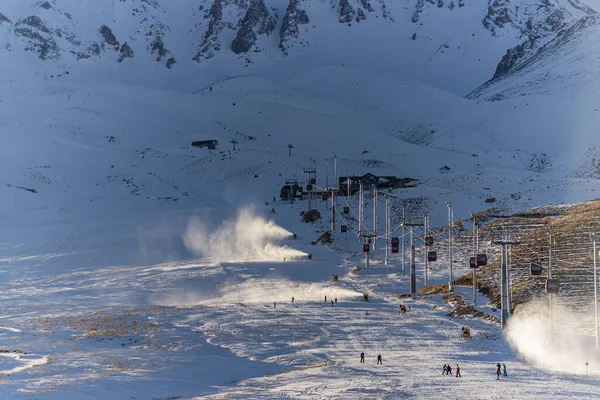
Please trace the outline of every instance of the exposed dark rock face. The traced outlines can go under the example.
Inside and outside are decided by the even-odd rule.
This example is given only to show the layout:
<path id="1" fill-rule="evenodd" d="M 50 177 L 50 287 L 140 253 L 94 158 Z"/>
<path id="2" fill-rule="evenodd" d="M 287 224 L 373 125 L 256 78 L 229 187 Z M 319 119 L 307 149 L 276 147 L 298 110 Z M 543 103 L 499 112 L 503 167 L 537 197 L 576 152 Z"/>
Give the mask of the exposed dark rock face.
<path id="1" fill-rule="evenodd" d="M 254 46 L 258 35 L 269 35 L 275 28 L 275 20 L 269 13 L 263 0 L 251 0 L 250 4 L 245 16 L 241 22 L 241 25 L 236 36 L 231 45 L 231 49 L 235 54 L 246 53 Z"/>
<path id="2" fill-rule="evenodd" d="M 195 61 L 200 61 L 203 59 L 209 59 L 214 57 L 216 51 L 219 51 L 221 47 L 218 38 L 218 34 L 223 28 L 223 23 L 222 4 L 221 0 L 215 0 L 208 13 L 205 18 L 209 16 L 210 20 L 208 28 L 204 35 L 200 45 L 200 49 L 193 59 Z"/>
<path id="3" fill-rule="evenodd" d="M 356 21 L 357 23 L 361 21 L 366 19 L 366 17 L 363 10 L 360 7 L 357 12 Z"/>
<path id="4" fill-rule="evenodd" d="M 494 79 L 501 76 L 506 74 L 523 58 L 529 53 L 535 49 L 536 41 L 531 37 L 530 39 L 518 45 L 513 48 L 507 50 L 507 52 L 497 66 L 493 78 Z"/>
<path id="5" fill-rule="evenodd" d="M 349 23 L 354 19 L 355 15 L 356 14 L 354 9 L 350 3 L 349 0 L 340 0 L 339 7 L 339 22 L 342 23 Z"/>
<path id="6" fill-rule="evenodd" d="M 15 25 L 14 32 L 16 36 L 26 39 L 27 43 L 24 50 L 35 52 L 38 54 L 39 58 L 43 60 L 56 59 L 60 57 L 60 49 L 53 36 L 52 30 L 47 27 L 40 17 L 36 16 L 31 16 L 20 20 Z"/>
<path id="7" fill-rule="evenodd" d="M 369 0 L 361 0 L 361 3 L 364 9 L 365 9 L 369 12 L 373 12 L 374 11 L 371 4 Z"/>
<path id="8" fill-rule="evenodd" d="M 1 13 L 0 14 L 0 26 L 2 26 L 4 24 L 12 24 L 12 21 L 7 17 Z"/>
<path id="9" fill-rule="evenodd" d="M 251 25 L 247 22 L 242 22 L 242 27 L 239 29 L 237 34 L 231 45 L 231 49 L 235 54 L 246 53 L 251 49 L 255 42 L 257 37 Z"/>
<path id="10" fill-rule="evenodd" d="M 507 8 L 508 0 L 494 0 L 493 3 L 488 6 L 488 11 L 486 16 L 484 17 L 483 22 L 484 27 L 489 30 L 494 34 L 496 34 L 496 28 L 503 28 L 507 24 L 512 22 L 509 13 L 509 9 Z"/>
<path id="11" fill-rule="evenodd" d="M 85 52 L 77 52 L 76 54 L 77 60 L 86 59 L 87 59 L 93 56 L 100 56 L 101 52 L 101 48 L 99 44 L 97 42 L 93 42 L 88 48 Z"/>
<path id="12" fill-rule="evenodd" d="M 298 0 L 291 0 L 286 10 L 285 16 L 284 16 L 280 33 L 280 47 L 282 51 L 287 54 L 288 49 L 292 46 L 295 41 L 299 39 L 300 33 L 299 27 L 309 23 L 309 18 L 305 10 L 299 8 Z"/>
<path id="13" fill-rule="evenodd" d="M 133 50 L 131 48 L 128 44 L 127 42 L 121 46 L 120 51 L 120 55 L 117 61 L 120 63 L 124 61 L 125 59 L 129 58 L 133 58 L 134 54 Z"/>
<path id="14" fill-rule="evenodd" d="M 173 67 L 177 62 L 177 61 L 174 57 L 170 57 L 167 61 L 166 63 L 166 67 L 169 69 L 172 69 Z"/>
<path id="15" fill-rule="evenodd" d="M 103 24 L 99 30 L 104 42 L 102 45 L 103 49 L 104 47 L 104 43 L 114 47 L 115 50 L 118 50 L 120 48 L 120 44 L 118 40 L 116 38 L 112 31 L 108 26 L 104 25 Z"/>
<path id="16" fill-rule="evenodd" d="M 157 55 L 156 61 L 162 61 L 170 52 L 165 48 L 162 37 L 161 36 L 157 36 L 154 40 L 151 45 L 151 53 Z"/>
<path id="17" fill-rule="evenodd" d="M 41 4 L 40 3 L 40 7 L 45 9 L 48 10 L 52 8 L 52 7 L 48 1 L 46 1 Z"/>

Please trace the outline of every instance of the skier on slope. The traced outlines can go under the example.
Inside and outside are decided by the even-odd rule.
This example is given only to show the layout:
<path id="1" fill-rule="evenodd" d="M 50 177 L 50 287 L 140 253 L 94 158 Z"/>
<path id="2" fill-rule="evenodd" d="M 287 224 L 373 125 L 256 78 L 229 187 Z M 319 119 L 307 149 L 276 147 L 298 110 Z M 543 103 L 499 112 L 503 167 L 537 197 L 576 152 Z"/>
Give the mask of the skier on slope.
<path id="1" fill-rule="evenodd" d="M 452 375 L 452 369 L 449 363 L 447 366 L 447 375 Z"/>
<path id="2" fill-rule="evenodd" d="M 448 374 L 447 373 L 447 366 L 445 363 L 443 366 L 443 371 L 442 375 Z"/>
<path id="3" fill-rule="evenodd" d="M 365 356 L 364 352 L 361 352 L 360 357 L 360 363 L 364 363 L 365 361 Z"/>
<path id="4" fill-rule="evenodd" d="M 377 357 L 377 364 L 382 364 L 382 357 L 380 353 Z"/>
<path id="5" fill-rule="evenodd" d="M 506 376 L 507 376 L 506 366 L 503 362 L 502 366 L 503 364 L 503 375 Z"/>
<path id="6" fill-rule="evenodd" d="M 456 377 L 462 377 L 460 373 L 460 368 L 458 363 L 456 366 Z"/>
<path id="7" fill-rule="evenodd" d="M 496 366 L 496 368 L 497 380 L 501 379 L 499 378 L 501 373 L 501 366 L 499 362 Z"/>

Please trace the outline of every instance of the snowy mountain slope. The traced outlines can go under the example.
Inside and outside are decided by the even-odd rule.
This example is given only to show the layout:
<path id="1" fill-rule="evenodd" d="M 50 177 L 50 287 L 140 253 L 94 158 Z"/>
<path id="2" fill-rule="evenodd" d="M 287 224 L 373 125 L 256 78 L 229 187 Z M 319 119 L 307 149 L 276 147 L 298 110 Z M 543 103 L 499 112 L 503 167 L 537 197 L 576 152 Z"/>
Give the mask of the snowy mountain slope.
<path id="1" fill-rule="evenodd" d="M 2 97 L 13 101 L 3 103 L 0 127 L 12 139 L 3 147 L 2 202 L 6 211 L 2 217 L 23 228 L 12 229 L 15 246 L 26 236 L 28 242 L 45 241 L 47 230 L 32 234 L 29 227 L 41 224 L 47 229 L 70 230 L 72 222 L 82 227 L 85 220 L 137 213 L 213 207 L 217 221 L 245 202 L 269 202 L 287 178 L 305 179 L 301 172 L 311 157 L 317 160 L 320 186 L 324 186 L 324 160 L 335 154 L 339 157 L 338 175 L 374 173 L 412 177 L 422 182 L 417 188 L 405 190 L 399 197 L 422 199 L 421 211 L 431 212 L 434 223 L 444 223 L 444 200 L 455 202 L 457 216 L 486 207 L 485 199 L 492 198 L 506 207 L 515 210 L 543 203 L 593 199 L 595 178 L 579 176 L 582 157 L 595 139 L 583 136 L 579 145 L 562 136 L 574 123 L 553 112 L 548 118 L 531 118 L 531 114 L 542 115 L 548 108 L 557 109 L 565 103 L 522 104 L 523 100 L 492 103 L 475 103 L 411 81 L 400 81 L 388 75 L 340 66 L 324 66 L 276 83 L 257 77 L 239 77 L 219 82 L 192 95 L 168 91 L 116 85 L 81 86 L 72 75 L 65 75 L 38 88 L 37 84 L 25 83 L 1 90 Z M 220 140 L 219 153 L 190 147 L 191 141 L 208 138 Z M 544 132 L 550 140 L 539 140 L 529 132 Z M 232 138 L 239 142 L 237 152 L 230 152 Z M 36 119 L 12 118 L 16 115 L 36 115 Z M 295 146 L 291 159 L 287 154 L 289 142 Z M 405 101 L 396 101 L 397 92 L 405 93 Z M 439 171 L 444 165 L 452 168 L 447 174 Z M 35 194 L 21 188 L 35 189 Z"/>
<path id="2" fill-rule="evenodd" d="M 31 68 L 36 73 L 52 70 L 55 74 L 64 69 L 98 70 L 115 80 L 130 69 L 149 69 L 151 77 L 144 81 L 145 85 L 172 80 L 173 76 L 152 67 L 155 63 L 168 68 L 181 67 L 177 79 L 193 79 L 199 70 L 218 69 L 224 65 L 234 66 L 251 73 L 272 68 L 272 63 L 289 64 L 281 61 L 289 56 L 292 63 L 315 65 L 333 61 L 382 70 L 464 95 L 494 75 L 498 76 L 519 64 L 554 36 L 558 30 L 570 26 L 582 17 L 594 12 L 575 1 L 552 0 L 533 4 L 519 0 L 485 3 L 406 0 L 401 2 L 354 0 L 316 2 L 312 1 L 217 0 L 198 3 L 189 0 L 178 2 L 132 0 L 124 1 L 101 0 L 91 5 L 73 1 L 27 1 L 3 5 L 0 11 L 6 20 L 0 29 L 0 46 L 7 56 L 7 66 Z M 518 55 L 501 61 L 503 54 L 524 40 L 528 44 L 520 50 L 509 51 Z M 50 66 L 41 67 L 35 58 L 47 61 Z M 115 67 L 114 62 L 134 65 Z"/>
<path id="3" fill-rule="evenodd" d="M 581 19 L 575 25 L 563 30 L 551 41 L 543 47 L 523 64 L 506 75 L 492 80 L 474 91 L 469 97 L 476 98 L 499 99 L 530 94 L 540 94 L 547 95 L 558 94 L 571 97 L 582 104 L 587 104 L 593 107 L 597 102 L 594 95 L 597 81 L 597 74 L 596 70 L 598 42 L 597 38 L 599 22 L 597 16 L 590 16 Z"/>

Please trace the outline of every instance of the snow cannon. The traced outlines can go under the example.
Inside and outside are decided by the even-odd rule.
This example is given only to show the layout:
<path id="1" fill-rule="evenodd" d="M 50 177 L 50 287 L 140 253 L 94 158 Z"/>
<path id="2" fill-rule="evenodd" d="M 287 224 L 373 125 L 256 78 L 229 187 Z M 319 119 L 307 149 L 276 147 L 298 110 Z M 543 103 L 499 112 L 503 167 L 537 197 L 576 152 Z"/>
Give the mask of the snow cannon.
<path id="1" fill-rule="evenodd" d="M 310 253 L 307 254 L 307 259 L 310 260 L 312 260 L 313 255 Z"/>
<path id="2" fill-rule="evenodd" d="M 363 300 L 365 301 L 369 301 L 369 297 L 367 293 L 363 293 Z"/>
<path id="3" fill-rule="evenodd" d="M 402 304 L 400 304 L 399 309 L 400 313 L 404 314 L 405 312 L 406 314 L 406 305 Z"/>

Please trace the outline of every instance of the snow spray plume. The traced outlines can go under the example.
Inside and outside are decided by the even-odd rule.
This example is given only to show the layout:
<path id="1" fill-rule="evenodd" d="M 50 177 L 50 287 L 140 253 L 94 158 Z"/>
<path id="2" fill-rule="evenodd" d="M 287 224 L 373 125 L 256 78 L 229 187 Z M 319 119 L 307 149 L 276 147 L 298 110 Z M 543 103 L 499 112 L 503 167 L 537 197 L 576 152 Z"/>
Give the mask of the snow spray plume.
<path id="1" fill-rule="evenodd" d="M 552 319 L 550 315 L 547 299 L 536 299 L 520 307 L 512 318 L 508 321 L 507 336 L 510 344 L 529 362 L 536 367 L 548 370 L 570 373 L 585 373 L 585 363 L 589 361 L 589 373 L 600 374 L 600 363 L 593 358 L 593 338 L 588 335 L 582 334 L 579 328 L 588 316 L 577 313 L 562 305 L 559 300 L 555 298 L 552 305 Z"/>
<path id="2" fill-rule="evenodd" d="M 187 249 L 202 257 L 209 258 L 216 262 L 242 262 L 265 261 L 281 261 L 285 258 L 289 260 L 305 256 L 306 253 L 277 243 L 277 241 L 290 237 L 292 233 L 277 225 L 272 220 L 268 221 L 262 217 L 255 215 L 251 209 L 246 208 L 239 211 L 236 219 L 232 221 L 226 221 L 214 232 L 210 233 L 205 225 L 200 219 L 196 218 L 189 221 L 187 229 L 183 239 Z"/>
<path id="3" fill-rule="evenodd" d="M 210 298 L 211 294 L 201 293 L 175 293 L 160 299 L 155 299 L 155 303 L 166 306 L 173 306 L 207 304 L 226 303 L 256 303 L 265 302 L 270 303 L 274 301 L 281 302 L 289 302 L 292 296 L 297 301 L 323 301 L 325 295 L 332 300 L 336 298 L 340 300 L 362 299 L 362 294 L 351 290 L 341 288 L 334 285 L 330 286 L 320 283 L 300 283 L 284 280 L 251 279 L 239 284 L 226 284 L 221 287 L 217 296 Z"/>

